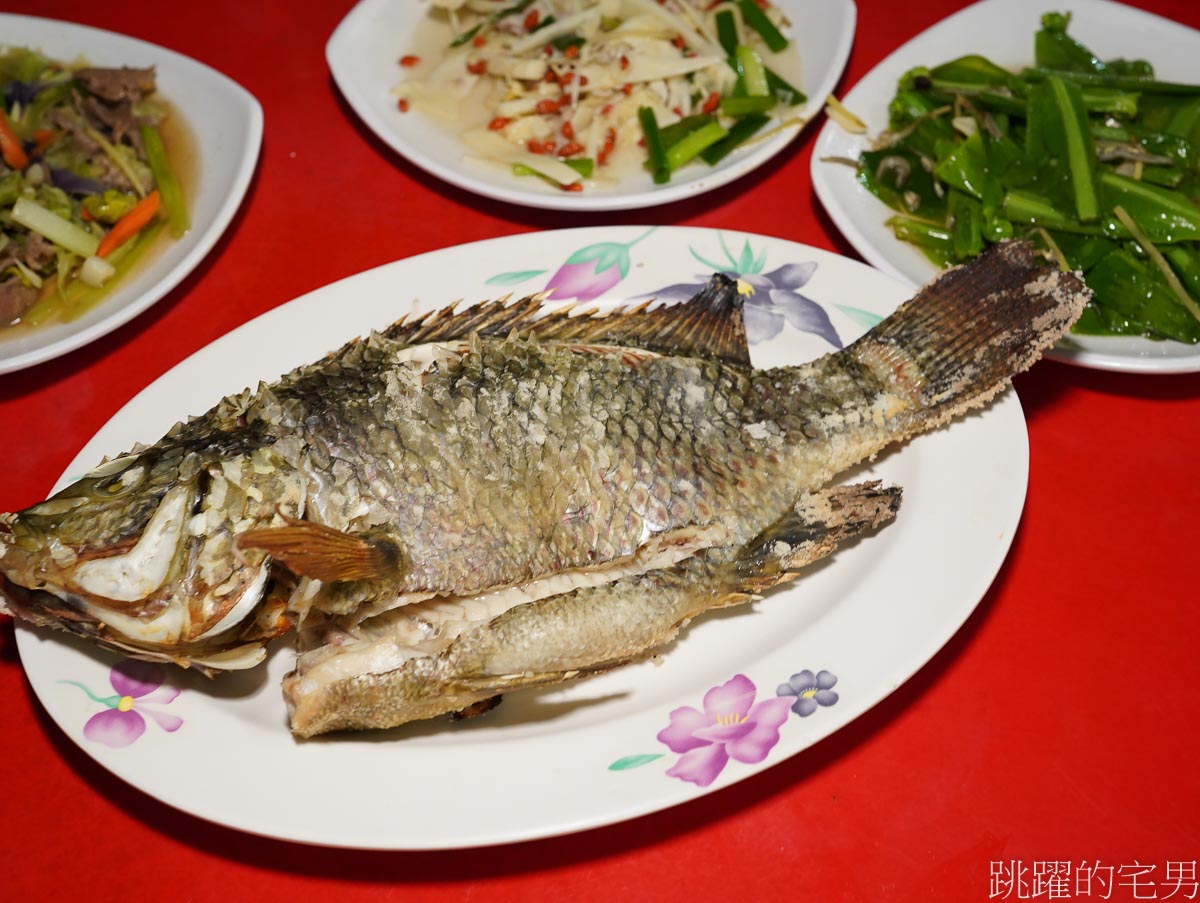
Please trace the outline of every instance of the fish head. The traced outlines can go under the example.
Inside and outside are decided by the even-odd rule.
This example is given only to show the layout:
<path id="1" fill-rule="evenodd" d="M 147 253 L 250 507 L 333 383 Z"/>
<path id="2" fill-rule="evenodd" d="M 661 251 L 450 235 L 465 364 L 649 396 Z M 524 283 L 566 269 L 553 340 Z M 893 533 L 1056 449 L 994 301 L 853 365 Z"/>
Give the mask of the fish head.
<path id="1" fill-rule="evenodd" d="M 15 514 L 0 515 L 0 610 L 39 624 L 62 628 L 128 654 L 212 670 L 251 667 L 265 657 L 264 643 L 289 629 L 284 610 L 289 589 L 263 552 L 238 549 L 234 538 L 244 530 L 264 527 L 303 512 L 304 481 L 269 447 L 234 449 L 176 443 L 129 454 L 104 463 L 47 500 Z"/>

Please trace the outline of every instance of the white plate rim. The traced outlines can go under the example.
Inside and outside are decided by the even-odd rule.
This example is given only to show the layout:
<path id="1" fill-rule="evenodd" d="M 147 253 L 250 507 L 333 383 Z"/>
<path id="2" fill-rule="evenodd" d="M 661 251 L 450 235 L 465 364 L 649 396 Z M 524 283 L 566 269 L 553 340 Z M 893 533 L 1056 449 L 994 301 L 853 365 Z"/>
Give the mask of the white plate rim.
<path id="1" fill-rule="evenodd" d="M 841 101 L 869 126 L 869 137 L 886 127 L 886 105 L 899 75 L 916 65 L 934 65 L 976 49 L 980 40 L 1004 34 L 1018 22 L 1027 43 L 1014 57 L 1031 61 L 1033 36 L 1042 12 L 1061 12 L 1069 5 L 1072 16 L 1071 32 L 1102 56 L 1140 56 L 1139 50 L 1121 50 L 1131 40 L 1152 41 L 1142 35 L 1148 29 L 1161 36 L 1165 32 L 1189 38 L 1193 60 L 1200 51 L 1200 32 L 1172 20 L 1111 0 L 1076 0 L 1066 5 L 1048 0 L 981 0 L 936 23 L 895 50 L 858 81 Z M 826 122 L 817 136 L 810 168 L 814 191 L 837 228 L 862 257 L 877 268 L 916 285 L 932 277 L 937 268 L 913 248 L 908 247 L 880 227 L 889 211 L 853 180 L 852 169 L 840 163 L 822 162 L 823 158 L 855 156 L 868 139 L 851 136 L 831 120 Z M 1134 337 L 1070 336 L 1048 354 L 1055 359 L 1087 368 L 1134 374 L 1174 374 L 1200 371 L 1200 346 Z M 1187 79 L 1187 71 L 1165 77 Z M 975 36 L 969 44 L 960 37 L 964 34 Z M 1159 42 L 1155 50 L 1170 45 Z"/>
<path id="2" fill-rule="evenodd" d="M 857 15 L 855 0 L 777 0 L 798 28 L 793 10 L 819 10 L 822 16 L 833 17 L 833 40 L 824 43 L 820 51 L 829 53 L 831 63 L 814 79 L 798 86 L 808 97 L 799 110 L 800 124 L 785 127 L 747 152 L 736 152 L 716 167 L 681 174 L 667 184 L 631 193 L 576 193 L 537 190 L 489 178 L 487 174 L 426 152 L 406 136 L 402 128 L 413 128 L 413 113 L 402 123 L 387 92 L 400 78 L 398 70 L 391 83 L 376 83 L 362 74 L 366 56 L 360 45 L 364 34 L 374 31 L 380 15 L 395 4 L 392 0 L 360 0 L 334 29 L 326 45 L 326 59 L 335 83 L 352 109 L 373 134 L 409 162 L 446 183 L 488 198 L 531 207 L 574 212 L 633 210 L 688 199 L 723 186 L 760 167 L 790 146 L 824 106 L 824 99 L 833 90 L 844 69 L 853 40 Z M 401 38 L 396 38 L 392 61 L 407 51 Z M 434 131 L 424 123 L 416 128 L 423 133 Z"/>
<path id="3" fill-rule="evenodd" d="M 232 140 L 235 145 L 227 148 L 233 164 L 217 184 L 203 184 L 207 174 L 199 171 L 191 200 L 192 228 L 171 246 L 152 250 L 150 259 L 142 262 L 97 305 L 74 322 L 44 326 L 16 340 L 0 341 L 0 374 L 23 369 L 69 353 L 117 329 L 159 301 L 187 277 L 217 243 L 238 210 L 251 181 L 258 158 L 263 132 L 263 110 L 255 96 L 224 74 L 203 63 L 165 47 L 110 31 L 49 18 L 0 13 L 0 34 L 7 45 L 34 46 L 53 57 L 58 54 L 46 45 L 70 46 L 93 62 L 115 65 L 132 60 L 155 64 L 163 95 L 179 111 L 192 133 L 201 167 L 206 160 L 195 125 L 204 110 L 180 104 L 169 88 L 171 82 L 186 83 L 206 92 L 206 103 L 218 98 L 227 105 L 225 124 L 216 136 L 208 132 L 204 146 L 210 149 Z M 197 224 L 197 210 L 205 210 L 205 223 Z M 149 271 L 162 273 L 155 281 L 147 281 Z M 205 190 L 220 201 L 203 200 Z M 162 91 L 164 77 L 169 86 Z"/>
<path id="4" fill-rule="evenodd" d="M 445 849 L 513 842 L 597 827 L 670 807 L 732 785 L 795 755 L 853 720 L 898 688 L 950 639 L 982 599 L 1009 550 L 1023 505 L 1028 473 L 1028 440 L 1020 404 L 1010 390 L 989 408 L 888 454 L 854 479 L 896 476 L 927 488 L 905 498 L 899 522 L 836 556 L 833 563 L 759 604 L 744 618 L 701 619 L 665 658 L 664 670 L 676 660 L 701 655 L 706 670 L 713 650 L 694 645 L 731 642 L 743 631 L 767 630 L 776 644 L 779 625 L 754 623 L 761 617 L 816 618 L 797 635 L 743 669 L 801 667 L 799 648 L 827 650 L 840 634 L 843 648 L 810 665 L 840 669 L 842 700 L 807 721 L 792 717 L 773 754 L 760 764 L 730 767 L 706 790 L 664 776 L 660 765 L 615 773 L 606 767 L 624 754 L 648 751 L 673 705 L 699 705 L 702 692 L 729 677 L 728 668 L 711 672 L 681 695 L 672 690 L 616 720 L 585 711 L 581 724 L 551 718 L 548 735 L 536 722 L 503 725 L 482 742 L 456 728 L 398 740 L 373 734 L 298 745 L 288 737 L 276 687 L 270 695 L 268 724 L 242 723 L 231 712 L 242 700 L 198 696 L 188 674 L 179 680 L 192 706 L 187 718 L 239 731 L 232 741 L 187 740 L 148 728 L 145 746 L 113 751 L 83 739 L 82 726 L 95 704 L 63 682 L 67 676 L 102 686 L 101 677 L 116 657 L 47 631 L 18 628 L 17 647 L 32 688 L 54 722 L 88 755 L 113 774 L 167 804 L 210 821 L 265 836 L 320 845 L 372 849 Z M 666 247 L 674 247 L 686 265 L 685 245 L 750 242 L 790 259 L 816 262 L 822 293 L 849 289 L 884 313 L 909 294 L 904 285 L 858 262 L 796 243 L 745 233 L 685 227 L 574 228 L 491 239 L 408 258 L 344 279 L 267 312 L 207 346 L 144 389 L 96 434 L 62 476 L 59 486 L 106 454 L 161 433 L 174 396 L 212 372 L 226 382 L 239 380 L 237 355 L 273 336 L 286 337 L 288 320 L 345 311 L 358 300 L 391 310 L 405 303 L 415 270 L 455 268 L 465 289 L 485 258 L 507 262 L 604 241 L 626 241 L 650 232 L 640 286 L 662 273 Z M 378 767 L 381 749 L 390 762 L 448 763 L 468 786 L 460 799 L 452 793 L 423 809 L 419 826 L 378 825 L 343 799 L 295 810 L 296 781 L 310 769 Z M 271 760 L 274 776 L 231 805 L 228 773 L 198 774 L 195 784 L 178 781 L 178 773 L 193 775 L 188 756 L 211 741 Z M 822 590 L 828 608 L 816 614 L 782 608 L 791 597 L 832 579 Z M 796 356 L 797 336 L 786 332 L 766 346 L 769 354 L 811 358 L 812 344 Z M 381 783 L 364 808 L 413 797 L 413 789 L 391 790 Z M 480 741 L 499 774 L 470 772 Z M 952 486 L 932 491 L 946 476 L 947 461 L 963 462 L 972 459 Z M 560 807 L 556 813 L 539 812 L 529 793 L 534 789 Z M 603 677 L 638 673 L 669 674 L 647 662 Z M 866 617 L 882 635 L 846 638 Z M 916 640 L 897 650 L 893 638 L 916 625 Z M 904 511 L 923 524 L 920 536 L 905 534 Z M 854 684 L 850 663 L 879 671 Z M 330 347 L 342 325 L 308 341 Z M 930 541 L 953 545 L 969 533 L 971 548 L 930 548 Z M 887 560 L 887 569 L 861 567 L 872 555 Z M 599 680 L 560 693 L 598 692 Z M 815 275 L 807 291 L 825 303 Z M 617 727 L 637 738 L 613 743 Z M 758 692 L 769 697 L 772 687 L 759 676 Z M 280 758 L 295 772 L 281 780 Z M 892 605 L 907 602 L 914 610 L 899 612 Z M 932 568 L 942 571 L 942 580 L 928 579 Z M 602 695 L 599 706 L 621 705 Z M 925 534 L 934 523 L 941 539 Z M 493 797 L 481 807 L 479 793 Z"/>

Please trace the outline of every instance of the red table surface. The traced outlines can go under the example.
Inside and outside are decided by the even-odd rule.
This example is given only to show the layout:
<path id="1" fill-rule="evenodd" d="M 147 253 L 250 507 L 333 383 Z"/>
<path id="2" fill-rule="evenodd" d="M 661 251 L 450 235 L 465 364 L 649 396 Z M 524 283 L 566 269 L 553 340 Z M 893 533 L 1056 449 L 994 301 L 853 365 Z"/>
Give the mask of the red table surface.
<path id="1" fill-rule="evenodd" d="M 0 775 L 0 899 L 378 899 L 632 899 L 987 900 L 996 862 L 1027 871 L 1055 861 L 1098 863 L 1114 877 L 1109 899 L 1187 898 L 1195 885 L 1178 882 L 1200 857 L 1200 779 L 1197 775 L 1200 669 L 1195 517 L 1200 508 L 1200 375 L 1122 376 L 1045 361 L 1015 383 L 1030 426 L 1031 469 L 1028 499 L 1014 546 L 994 584 L 965 626 L 918 674 L 878 706 L 820 744 L 745 781 L 683 806 L 580 834 L 487 849 L 428 853 L 378 853 L 314 848 L 242 834 L 171 809 L 111 776 L 64 736 L 42 711 L 22 673 L 11 622 L 0 623 Z M 324 284 L 392 260 L 462 242 L 586 223 L 681 224 L 767 233 L 856 256 L 820 208 L 808 172 L 817 122 L 792 149 L 751 177 L 694 200 L 636 212 L 575 217 L 483 200 L 426 177 L 371 136 L 340 98 L 323 58 L 325 41 L 352 3 L 221 0 L 191 4 L 120 0 L 98 5 L 70 0 L 8 0 L 6 11 L 45 15 L 126 33 L 180 51 L 225 72 L 256 95 L 265 110 L 265 138 L 250 192 L 226 235 L 193 275 L 156 306 L 116 332 L 64 358 L 0 378 L 0 510 L 16 510 L 41 499 L 84 443 L 139 390 L 191 353 L 259 313 Z M 963 5 L 959 0 L 859 0 L 858 34 L 840 90 L 846 91 L 895 47 Z M 1139 7 L 1200 27 L 1196 0 L 1150 0 Z M 367 794 L 380 775 L 329 775 L 333 792 Z M 264 783 L 273 780 L 270 761 L 230 761 L 211 767 L 260 770 Z M 319 211 L 336 199 L 337 221 Z"/>

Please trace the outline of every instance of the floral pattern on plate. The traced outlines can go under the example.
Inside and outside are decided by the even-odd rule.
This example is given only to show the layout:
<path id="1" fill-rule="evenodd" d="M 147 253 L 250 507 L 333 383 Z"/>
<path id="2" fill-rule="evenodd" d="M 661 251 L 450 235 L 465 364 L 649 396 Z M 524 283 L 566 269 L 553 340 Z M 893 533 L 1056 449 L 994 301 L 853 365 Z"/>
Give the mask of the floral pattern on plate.
<path id="1" fill-rule="evenodd" d="M 684 705 L 669 712 L 669 724 L 658 733 L 656 739 L 680 757 L 664 773 L 702 788 L 710 786 L 731 761 L 754 765 L 764 760 L 780 739 L 780 730 L 788 720 L 790 711 L 807 718 L 821 706 L 833 706 L 838 700 L 838 694 L 829 689 L 837 682 L 837 677 L 825 669 L 816 674 L 806 669 L 793 675 L 777 688 L 775 697 L 758 700 L 758 688 L 747 676 L 740 674 L 706 692 L 700 709 Z M 623 771 L 642 766 L 665 757 L 665 752 L 628 755 L 607 766 L 611 771 Z"/>
<path id="2" fill-rule="evenodd" d="M 147 718 L 169 733 L 177 731 L 183 725 L 183 719 L 176 715 L 158 710 L 155 706 L 170 704 L 181 694 L 179 689 L 164 685 L 166 671 L 156 663 L 126 659 L 111 668 L 108 679 L 115 695 L 99 696 L 81 682 L 66 680 L 59 681 L 83 690 L 93 701 L 106 707 L 90 717 L 84 726 L 82 735 L 89 740 L 115 748 L 128 747 L 145 733 Z"/>

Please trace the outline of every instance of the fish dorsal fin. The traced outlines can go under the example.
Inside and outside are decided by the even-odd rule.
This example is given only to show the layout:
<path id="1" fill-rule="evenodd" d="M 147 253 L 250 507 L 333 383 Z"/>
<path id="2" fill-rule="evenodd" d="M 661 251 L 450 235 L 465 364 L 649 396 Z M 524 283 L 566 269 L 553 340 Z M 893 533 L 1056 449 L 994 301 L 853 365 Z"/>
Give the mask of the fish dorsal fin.
<path id="1" fill-rule="evenodd" d="M 447 307 L 415 320 L 399 322 L 383 333 L 386 338 L 406 344 L 453 340 L 473 333 L 484 336 L 505 336 L 515 331 L 545 341 L 628 346 L 670 355 L 713 358 L 739 366 L 751 365 L 743 317 L 743 300 L 735 280 L 716 273 L 702 291 L 682 304 L 653 306 L 653 301 L 607 312 L 570 306 L 545 311 L 546 295 L 531 295 L 510 304 L 503 300 L 481 303 L 457 312 Z"/>

